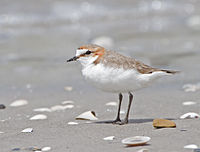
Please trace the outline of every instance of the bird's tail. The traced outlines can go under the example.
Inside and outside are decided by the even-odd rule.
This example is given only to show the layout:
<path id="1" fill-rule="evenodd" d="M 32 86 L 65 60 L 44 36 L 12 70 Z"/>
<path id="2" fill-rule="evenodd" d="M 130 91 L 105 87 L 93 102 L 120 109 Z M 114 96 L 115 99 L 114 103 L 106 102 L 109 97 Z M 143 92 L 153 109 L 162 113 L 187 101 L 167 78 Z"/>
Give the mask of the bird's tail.
<path id="1" fill-rule="evenodd" d="M 180 71 L 167 70 L 160 70 L 169 74 L 173 74 L 180 73 Z"/>

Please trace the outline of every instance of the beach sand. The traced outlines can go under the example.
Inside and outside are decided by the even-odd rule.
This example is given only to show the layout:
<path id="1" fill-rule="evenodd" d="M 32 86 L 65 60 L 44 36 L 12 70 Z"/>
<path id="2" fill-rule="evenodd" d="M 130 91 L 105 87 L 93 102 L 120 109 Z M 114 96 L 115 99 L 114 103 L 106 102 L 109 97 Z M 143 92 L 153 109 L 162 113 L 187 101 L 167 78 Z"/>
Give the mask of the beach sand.
<path id="1" fill-rule="evenodd" d="M 69 5 L 73 8 L 80 5 L 73 3 L 54 1 L 50 3 L 44 2 L 39 7 L 29 6 L 29 14 L 26 16 L 25 10 L 21 10 L 25 15 L 16 19 L 22 19 L 19 24 L 10 22 L 0 23 L 0 64 L 0 104 L 4 104 L 6 108 L 0 110 L 0 133 L 0 152 L 8 152 L 20 147 L 20 151 L 32 151 L 27 149 L 32 147 L 39 148 L 49 146 L 53 152 L 62 152 L 66 151 L 73 152 L 85 151 L 89 152 L 112 151 L 119 152 L 126 151 L 135 152 L 144 148 L 154 152 L 188 152 L 193 150 L 182 148 L 186 145 L 195 144 L 200 147 L 200 133 L 199 129 L 200 123 L 199 119 L 186 119 L 180 120 L 180 116 L 188 112 L 194 112 L 199 114 L 200 104 L 200 97 L 199 90 L 192 92 L 187 92 L 182 88 L 186 84 L 196 84 L 200 82 L 199 70 L 200 52 L 199 54 L 200 42 L 199 44 L 200 37 L 197 22 L 191 21 L 195 13 L 178 14 L 183 9 L 179 7 L 179 1 L 167 9 L 163 9 L 164 13 L 154 10 L 160 6 L 156 4 L 151 5 L 147 2 L 138 6 L 139 1 L 132 4 L 137 4 L 133 10 L 131 18 L 122 18 L 127 15 L 125 9 L 130 7 L 128 2 L 120 6 L 122 2 L 114 7 L 112 7 L 113 1 L 107 7 L 106 2 L 102 3 L 105 8 L 100 14 L 96 13 L 97 19 L 87 18 L 87 16 L 94 17 L 92 13 L 88 15 L 85 10 L 76 21 L 67 20 L 62 11 L 71 11 L 66 9 Z M 175 75 L 162 78 L 156 83 L 148 88 L 133 93 L 134 97 L 133 103 L 131 108 L 129 124 L 120 126 L 107 123 L 116 117 L 117 110 L 117 106 L 106 106 L 105 104 L 109 102 L 118 102 L 118 95 L 104 92 L 96 89 L 85 81 L 81 75 L 81 66 L 77 63 L 66 63 L 66 60 L 75 54 L 75 50 L 80 45 L 88 43 L 94 38 L 101 36 L 109 36 L 114 42 L 110 47 L 124 54 L 131 56 L 155 67 L 174 70 L 179 70 L 182 72 Z M 147 145 L 134 147 L 125 147 L 121 142 L 122 139 L 133 136 L 149 136 L 151 139 Z M 34 109 L 39 108 L 50 108 L 56 105 L 62 105 L 62 102 L 68 100 L 74 101 L 74 108 L 59 111 L 45 112 L 35 112 Z M 155 129 L 152 124 L 155 118 L 166 118 L 172 120 L 176 123 L 176 128 Z M 84 120 L 75 120 L 76 116 L 88 110 L 92 110 L 96 112 L 98 120 L 89 122 Z M 8 106 L 14 101 L 20 99 L 24 99 L 28 101 L 27 105 L 16 107 Z M 43 114 L 48 117 L 44 120 L 30 120 L 30 118 L 37 114 Z M 126 112 L 128 101 L 127 94 L 124 95 L 122 110 Z M 50 16 L 49 20 L 41 20 L 51 11 L 57 15 L 54 21 L 54 16 Z M 156 30 L 152 24 L 156 20 L 162 25 L 162 29 Z M 186 101 L 195 101 L 196 105 L 184 106 L 181 104 Z M 156 7 L 146 11 L 136 9 L 143 6 L 147 6 Z M 21 131 L 26 128 L 33 128 L 33 132 L 29 133 L 22 133 Z M 115 136 L 114 140 L 110 141 L 102 140 L 108 136 Z M 117 18 L 106 18 L 105 14 L 109 13 Z M 116 10 L 121 7 L 124 9 L 118 15 Z M 200 5 L 197 1 L 195 6 L 192 2 L 190 5 L 196 8 Z M 69 125 L 68 122 L 78 122 L 78 125 Z M 90 6 L 98 9 L 97 2 Z M 72 87 L 71 91 L 63 89 L 67 86 Z M 33 22 L 30 21 L 28 17 L 34 14 L 37 16 L 32 16 Z M 186 16 L 184 24 L 179 20 Z M 148 21 L 146 28 L 141 25 Z M 17 3 L 12 6 L 19 9 Z M 137 19 L 137 15 L 141 17 L 141 22 Z M 149 13 L 155 13 L 151 17 L 148 16 Z M 88 3 L 80 4 L 89 7 Z M 22 6 L 26 7 L 29 4 L 24 3 Z M 11 4 L 4 2 L 5 6 Z M 111 13 L 107 8 L 112 8 Z M 9 8 L 7 12 L 13 12 Z M 138 15 L 133 13 L 138 11 Z M 83 24 L 78 24 L 83 20 Z M 170 20 L 169 24 L 164 24 Z M 121 114 L 122 119 L 125 115 Z M 180 3 L 181 6 L 186 3 Z M 5 10 L 2 14 L 6 14 Z M 124 25 L 120 25 L 123 21 Z M 161 15 L 162 19 L 158 17 Z M 187 25 L 192 22 L 193 24 Z"/>

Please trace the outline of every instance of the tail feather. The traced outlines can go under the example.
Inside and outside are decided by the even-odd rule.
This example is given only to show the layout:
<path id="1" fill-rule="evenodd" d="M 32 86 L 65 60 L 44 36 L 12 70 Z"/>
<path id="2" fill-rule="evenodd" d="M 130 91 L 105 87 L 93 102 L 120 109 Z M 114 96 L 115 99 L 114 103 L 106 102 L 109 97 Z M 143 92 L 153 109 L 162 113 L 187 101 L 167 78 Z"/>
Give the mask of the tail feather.
<path id="1" fill-rule="evenodd" d="M 167 70 L 160 70 L 167 73 L 172 74 L 180 73 L 180 71 Z"/>

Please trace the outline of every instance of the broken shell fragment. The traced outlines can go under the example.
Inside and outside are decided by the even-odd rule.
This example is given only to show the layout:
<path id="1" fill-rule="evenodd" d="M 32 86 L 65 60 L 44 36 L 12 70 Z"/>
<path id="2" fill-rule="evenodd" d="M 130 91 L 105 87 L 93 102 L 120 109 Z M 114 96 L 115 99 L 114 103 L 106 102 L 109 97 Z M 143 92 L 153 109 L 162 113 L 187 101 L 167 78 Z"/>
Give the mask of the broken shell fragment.
<path id="1" fill-rule="evenodd" d="M 198 146 L 194 144 L 192 144 L 184 146 L 185 149 L 194 149 L 198 148 Z"/>
<path id="2" fill-rule="evenodd" d="M 33 128 L 27 128 L 21 131 L 23 133 L 28 133 L 33 132 Z"/>
<path id="3" fill-rule="evenodd" d="M 110 136 L 103 138 L 103 140 L 111 141 L 114 140 L 115 136 Z"/>
<path id="4" fill-rule="evenodd" d="M 48 151 L 51 150 L 51 147 L 44 147 L 40 150 L 44 151 Z"/>
<path id="5" fill-rule="evenodd" d="M 107 105 L 105 106 L 117 106 L 117 102 L 109 102 L 105 104 Z"/>
<path id="6" fill-rule="evenodd" d="M 195 105 L 197 103 L 192 101 L 191 101 L 188 101 L 181 103 L 185 106 L 191 105 Z"/>
<path id="7" fill-rule="evenodd" d="M 70 109 L 74 107 L 74 105 L 66 105 L 64 106 L 60 105 L 56 105 L 51 107 L 51 111 L 61 111 L 66 109 Z"/>
<path id="8" fill-rule="evenodd" d="M 131 137 L 123 139 L 121 142 L 127 146 L 140 146 L 145 144 L 149 141 L 150 141 L 151 138 L 146 136 L 133 136 L 135 137 Z"/>
<path id="9" fill-rule="evenodd" d="M 36 108 L 38 109 L 34 109 L 33 111 L 38 112 L 51 112 L 51 109 L 47 108 Z"/>
<path id="10" fill-rule="evenodd" d="M 88 111 L 86 112 L 85 112 L 76 117 L 77 120 L 98 120 L 98 117 L 97 119 L 96 115 L 94 111 Z"/>
<path id="11" fill-rule="evenodd" d="M 68 105 L 64 106 L 64 109 L 69 109 L 74 108 L 74 105 Z"/>
<path id="12" fill-rule="evenodd" d="M 176 125 L 173 121 L 165 119 L 154 119 L 153 122 L 153 126 L 156 128 L 171 128 L 176 127 Z"/>
<path id="13" fill-rule="evenodd" d="M 26 100 L 20 99 L 22 100 L 17 100 L 11 103 L 10 105 L 11 107 L 15 107 L 22 106 L 28 104 L 28 101 Z"/>
<path id="14" fill-rule="evenodd" d="M 77 125 L 79 123 L 75 122 L 68 122 L 68 125 Z"/>
<path id="15" fill-rule="evenodd" d="M 75 101 L 68 100 L 66 101 L 62 101 L 62 104 L 73 104 L 74 102 Z"/>
<path id="16" fill-rule="evenodd" d="M 190 112 L 185 114 L 181 116 L 180 115 L 180 119 L 190 119 L 199 118 L 200 116 L 199 114 L 192 112 Z"/>
<path id="17" fill-rule="evenodd" d="M 47 119 L 47 116 L 42 114 L 37 114 L 39 115 L 36 115 L 30 118 L 30 120 L 42 120 Z"/>

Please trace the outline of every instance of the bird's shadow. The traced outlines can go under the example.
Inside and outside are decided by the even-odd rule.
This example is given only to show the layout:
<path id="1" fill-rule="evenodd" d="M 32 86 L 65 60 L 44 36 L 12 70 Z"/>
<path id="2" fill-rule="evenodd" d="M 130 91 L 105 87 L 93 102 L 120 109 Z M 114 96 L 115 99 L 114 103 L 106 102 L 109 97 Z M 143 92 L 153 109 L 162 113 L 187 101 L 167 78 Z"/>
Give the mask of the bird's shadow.
<path id="1" fill-rule="evenodd" d="M 132 124 L 137 124 L 144 123 L 153 122 L 154 119 L 152 118 L 144 118 L 140 119 L 129 119 L 129 122 L 127 123 Z M 112 124 L 113 122 L 113 120 L 105 120 L 101 121 L 97 121 L 93 123 L 100 124 Z M 164 118 L 162 119 L 173 120 L 178 120 L 175 118 Z"/>

